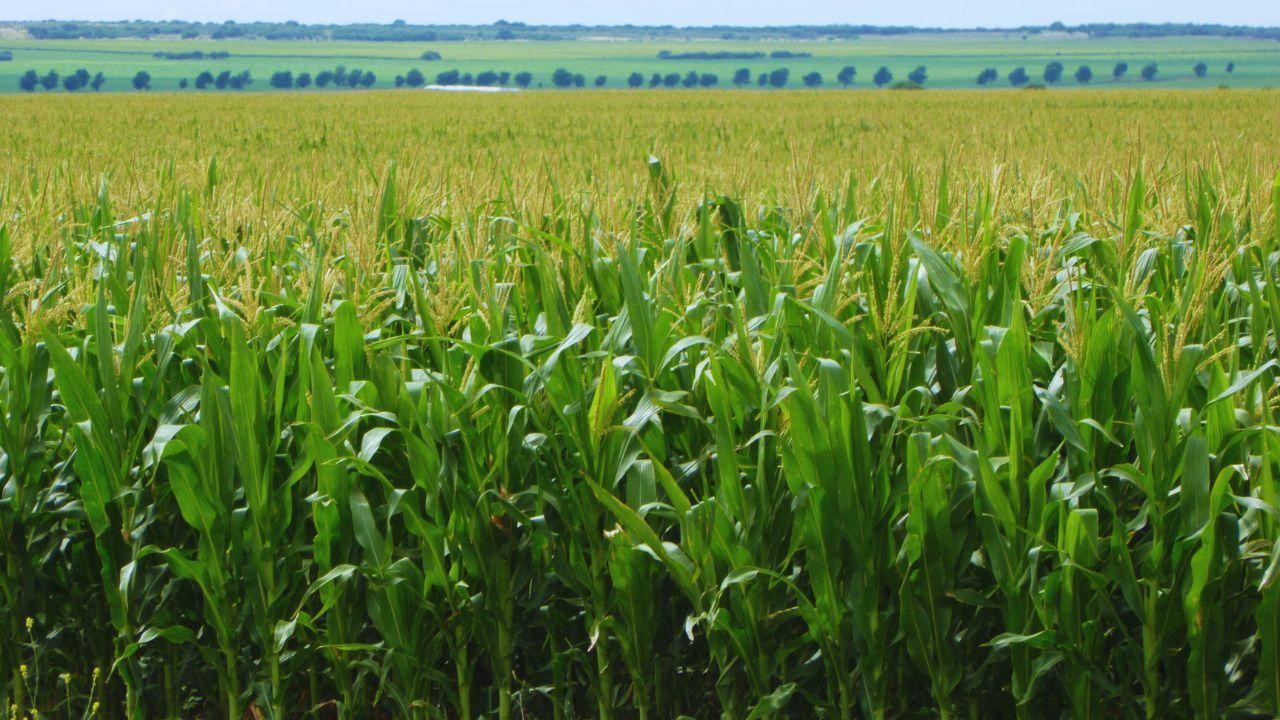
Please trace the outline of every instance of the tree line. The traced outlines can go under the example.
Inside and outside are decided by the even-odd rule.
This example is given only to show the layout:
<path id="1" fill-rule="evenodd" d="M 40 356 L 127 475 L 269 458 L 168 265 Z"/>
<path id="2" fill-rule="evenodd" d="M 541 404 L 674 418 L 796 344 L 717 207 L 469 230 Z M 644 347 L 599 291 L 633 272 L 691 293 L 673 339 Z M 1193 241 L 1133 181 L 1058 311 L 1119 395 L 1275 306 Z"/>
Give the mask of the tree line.
<path id="1" fill-rule="evenodd" d="M 1066 69 L 1061 62 L 1054 61 L 1045 66 L 1041 75 L 1044 85 L 1054 85 L 1063 82 Z M 1017 87 L 1031 86 L 1033 79 L 1024 66 L 1020 66 L 1009 72 L 1006 78 L 1010 85 Z M 1078 84 L 1085 85 L 1091 83 L 1096 76 L 1090 65 L 1080 65 L 1071 75 Z M 999 72 L 994 68 L 984 68 L 977 77 L 975 82 L 981 86 L 987 86 L 999 80 Z M 1143 65 L 1138 74 L 1144 81 L 1153 82 L 1158 78 L 1160 71 L 1158 63 L 1153 62 Z M 1127 77 L 1131 69 L 1127 62 L 1119 61 L 1111 68 L 1112 81 L 1121 81 Z M 1194 77 L 1203 78 L 1209 74 L 1209 66 L 1202 61 L 1192 66 Z M 1234 73 L 1236 66 L 1234 62 L 1227 62 L 1223 71 L 1228 74 Z"/>
<path id="2" fill-rule="evenodd" d="M 374 72 L 340 66 L 315 73 L 280 70 L 270 75 L 269 84 L 273 89 L 342 88 L 372 88 L 379 80 Z M 101 72 L 92 75 L 84 68 L 62 77 L 54 69 L 42 74 L 30 69 L 19 78 L 19 89 L 28 92 L 62 88 L 72 93 L 83 89 L 101 90 L 107 79 Z M 533 73 L 490 70 L 474 73 L 451 69 L 435 74 L 434 85 L 531 88 L 534 81 Z M 690 70 L 684 73 L 675 72 L 646 74 L 636 71 L 627 76 L 626 85 L 632 88 L 709 88 L 721 85 L 719 74 Z M 239 72 L 204 70 L 192 80 L 179 80 L 179 89 L 216 90 L 244 90 L 255 81 L 248 69 Z M 730 82 L 736 87 L 784 88 L 791 84 L 791 71 L 787 68 L 778 68 L 756 74 L 746 66 L 733 73 Z M 896 82 L 894 72 L 882 65 L 870 78 L 875 87 L 922 88 L 930 78 L 927 66 L 917 66 Z M 558 67 L 550 76 L 551 86 L 558 88 L 581 88 L 589 85 L 587 76 Z M 425 87 L 429 77 L 415 68 L 394 77 L 394 87 Z M 1039 77 L 1046 86 L 1064 82 L 1067 70 L 1060 61 L 1047 63 Z M 1014 87 L 1040 87 L 1024 66 L 1018 66 L 1004 77 Z M 844 88 L 854 84 L 859 70 L 850 64 L 841 68 L 834 76 L 835 82 Z M 991 86 L 1001 78 L 996 68 L 984 68 L 975 79 L 978 86 Z M 815 88 L 826 85 L 826 76 L 813 70 L 799 78 L 804 87 Z M 1078 84 L 1085 85 L 1094 81 L 1095 73 L 1089 65 L 1081 65 L 1071 75 Z M 138 91 L 150 89 L 151 75 L 141 70 L 130 79 L 130 86 Z M 1159 64 L 1152 62 L 1141 67 L 1137 74 L 1145 81 L 1154 82 L 1160 74 Z M 1130 65 L 1122 60 L 1111 68 L 1113 81 L 1125 80 L 1130 71 Z M 1197 79 L 1209 75 L 1209 66 L 1201 60 L 1191 68 Z M 589 81 L 593 87 L 605 87 L 609 81 L 606 75 L 597 75 Z M 1229 75 L 1235 71 L 1235 62 L 1228 62 L 1223 71 Z"/>
<path id="3" fill-rule="evenodd" d="M 973 32 L 1074 33 L 1097 37 L 1147 38 L 1152 37 L 1218 37 L 1280 40 L 1280 27 L 1238 26 L 1215 24 L 1167 23 L 1084 24 L 1071 26 L 1059 23 L 1001 28 L 935 28 L 907 26 L 845 25 L 803 25 L 746 27 L 730 25 L 695 27 L 653 26 L 551 26 L 502 21 L 484 25 L 422 25 L 406 23 L 308 24 L 293 22 L 210 23 L 177 21 L 62 21 L 49 20 L 16 23 L 34 39 L 93 39 L 176 37 L 185 38 L 295 40 L 343 40 L 409 42 L 508 40 L 571 40 L 603 35 L 631 39 L 714 40 L 850 40 L 865 36 L 892 36 L 910 34 L 942 35 Z"/>

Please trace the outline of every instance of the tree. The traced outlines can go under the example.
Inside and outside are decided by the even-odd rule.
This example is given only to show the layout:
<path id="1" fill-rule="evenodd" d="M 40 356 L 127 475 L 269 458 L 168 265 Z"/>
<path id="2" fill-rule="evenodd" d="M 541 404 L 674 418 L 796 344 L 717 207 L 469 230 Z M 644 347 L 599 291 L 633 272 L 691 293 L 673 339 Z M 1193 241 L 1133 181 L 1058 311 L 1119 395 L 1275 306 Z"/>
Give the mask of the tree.
<path id="1" fill-rule="evenodd" d="M 1044 80 L 1048 84 L 1056 84 L 1061 81 L 1064 70 L 1062 63 L 1055 61 L 1046 65 L 1043 75 Z"/>
<path id="2" fill-rule="evenodd" d="M 39 82 L 43 86 L 45 90 L 53 90 L 58 86 L 59 80 L 59 76 L 57 72 L 51 69 L 47 74 L 41 77 Z"/>
<path id="3" fill-rule="evenodd" d="M 663 76 L 658 73 L 654 73 L 651 77 L 649 81 L 649 88 L 656 88 L 662 86 L 663 82 Z"/>
<path id="4" fill-rule="evenodd" d="M 301 88 L 309 87 L 312 83 L 312 77 L 310 73 L 306 72 L 302 72 L 297 75 L 295 82 L 296 87 Z"/>
<path id="5" fill-rule="evenodd" d="M 69 92 L 75 92 L 87 86 L 89 79 L 89 74 L 87 70 L 83 69 L 79 69 L 74 73 L 63 78 L 62 85 Z"/>
<path id="6" fill-rule="evenodd" d="M 371 71 L 363 73 L 360 81 L 360 85 L 365 88 L 370 88 L 377 82 L 376 74 Z"/>
<path id="7" fill-rule="evenodd" d="M 789 70 L 786 68 L 780 68 L 771 72 L 769 76 L 769 82 L 772 87 L 777 88 L 783 88 L 788 84 L 789 78 Z"/>
<path id="8" fill-rule="evenodd" d="M 489 70 L 479 73 L 476 77 L 476 84 L 482 86 L 492 86 L 498 84 L 498 74 L 494 71 Z"/>
<path id="9" fill-rule="evenodd" d="M 741 87 L 751 83 L 751 72 L 749 68 L 739 68 L 735 73 L 732 81 L 735 86 Z"/>
<path id="10" fill-rule="evenodd" d="M 767 87 L 769 79 L 769 74 L 761 72 L 757 79 L 757 85 L 760 87 Z"/>
<path id="11" fill-rule="evenodd" d="M 893 75 L 887 67 L 882 66 L 877 71 L 873 77 L 873 81 L 876 86 L 881 88 L 893 81 Z"/>
<path id="12" fill-rule="evenodd" d="M 977 84 L 981 86 L 986 86 L 999 78 L 998 71 L 994 68 L 986 68 L 980 72 L 977 78 Z"/>
<path id="13" fill-rule="evenodd" d="M 682 85 L 687 88 L 698 87 L 700 80 L 699 74 L 695 71 L 689 71 L 682 81 Z"/>
<path id="14" fill-rule="evenodd" d="M 594 85 L 597 87 L 603 87 L 607 82 L 607 77 L 603 75 L 600 75 L 595 78 Z"/>
<path id="15" fill-rule="evenodd" d="M 425 51 L 420 57 L 421 60 L 430 62 L 431 61 L 438 61 L 442 59 L 441 53 L 434 51 Z"/>
<path id="16" fill-rule="evenodd" d="M 919 66 L 908 74 L 908 79 L 912 82 L 918 85 L 922 85 L 927 81 L 928 77 L 926 66 Z"/>
<path id="17" fill-rule="evenodd" d="M 1021 87 L 1029 83 L 1030 79 L 1024 67 L 1019 66 L 1012 71 L 1007 77 L 1009 83 L 1015 87 Z"/>
<path id="18" fill-rule="evenodd" d="M 506 86 L 510 83 L 511 77 L 511 73 L 508 71 L 501 71 L 498 77 L 498 81 L 499 85 Z"/>
<path id="19" fill-rule="evenodd" d="M 1092 80 L 1093 72 L 1090 67 L 1086 65 L 1081 65 L 1076 71 L 1074 75 L 1077 82 L 1082 85 L 1087 84 Z"/>
<path id="20" fill-rule="evenodd" d="M 573 82 L 574 86 L 579 88 L 584 87 L 586 81 L 584 75 L 580 73 L 576 73 L 573 77 Z"/>
<path id="21" fill-rule="evenodd" d="M 411 87 L 420 87 L 425 84 L 425 76 L 421 71 L 415 68 L 407 72 L 404 76 L 404 83 Z"/>
<path id="22" fill-rule="evenodd" d="M 150 86 L 151 77 L 149 73 L 145 71 L 139 71 L 133 78 L 131 82 L 134 89 L 139 90 L 147 90 Z"/>
<path id="23" fill-rule="evenodd" d="M 1127 62 L 1121 62 L 1115 64 L 1113 71 L 1113 79 L 1118 81 L 1118 80 L 1122 79 L 1129 69 Z"/>
<path id="24" fill-rule="evenodd" d="M 852 66 L 845 66 L 838 72 L 837 79 L 842 86 L 847 88 L 849 86 L 853 83 L 857 73 L 856 67 Z"/>
<path id="25" fill-rule="evenodd" d="M 1158 73 L 1158 65 L 1155 63 L 1150 63 L 1142 68 L 1141 75 L 1144 80 L 1148 82 L 1154 81 Z"/>
<path id="26" fill-rule="evenodd" d="M 40 79 L 35 70 L 28 70 L 19 78 L 19 85 L 20 89 L 26 92 L 33 92 L 40 83 Z"/>
<path id="27" fill-rule="evenodd" d="M 1235 68 L 1235 62 L 1229 62 L 1225 68 L 1226 73 L 1230 74 L 1234 72 Z"/>
<path id="28" fill-rule="evenodd" d="M 359 86 L 363 78 L 363 71 L 357 68 L 353 68 L 346 76 L 346 83 L 349 88 L 355 88 Z"/>
<path id="29" fill-rule="evenodd" d="M 1198 78 L 1202 78 L 1206 76 L 1208 71 L 1208 67 L 1206 63 L 1200 62 L 1195 65 L 1193 69 L 1194 73 Z"/>
<path id="30" fill-rule="evenodd" d="M 706 88 L 713 87 L 718 85 L 719 79 L 717 74 L 711 73 L 702 73 L 699 78 L 699 86 Z"/>
<path id="31" fill-rule="evenodd" d="M 231 71 L 223 70 L 217 75 L 214 82 L 216 89 L 221 90 L 226 90 L 231 81 L 232 77 Z"/>
<path id="32" fill-rule="evenodd" d="M 645 81 L 643 75 L 638 72 L 632 72 L 628 78 L 628 85 L 632 88 L 637 88 L 642 87 Z"/>
<path id="33" fill-rule="evenodd" d="M 105 75 L 101 72 L 97 72 L 89 84 L 94 91 L 100 91 L 105 81 Z"/>
<path id="34" fill-rule="evenodd" d="M 821 86 L 823 83 L 823 78 L 820 72 L 814 71 L 803 76 L 803 81 L 806 87 L 812 88 Z"/>
<path id="35" fill-rule="evenodd" d="M 315 77 L 315 83 L 317 87 L 324 88 L 333 83 L 335 79 L 335 75 L 333 71 L 326 70 L 318 73 Z"/>
<path id="36" fill-rule="evenodd" d="M 663 78 L 663 85 L 669 88 L 673 88 L 679 85 L 681 78 L 678 73 L 668 73 Z"/>
<path id="37" fill-rule="evenodd" d="M 553 72 L 552 79 L 553 85 L 560 88 L 564 88 L 571 87 L 573 83 L 573 74 L 565 68 L 558 68 Z"/>
<path id="38" fill-rule="evenodd" d="M 179 82 L 179 88 L 184 90 L 189 87 L 189 80 L 186 78 L 182 78 Z"/>
<path id="39" fill-rule="evenodd" d="M 196 76 L 195 83 L 195 87 L 199 90 L 206 90 L 214 81 L 214 77 L 210 71 L 203 71 Z"/>
<path id="40" fill-rule="evenodd" d="M 531 85 L 533 77 L 530 72 L 518 72 L 514 77 L 516 85 L 521 88 L 527 88 Z"/>
<path id="41" fill-rule="evenodd" d="M 294 79 L 291 71 L 283 70 L 285 71 L 277 71 L 273 73 L 270 79 L 270 84 L 273 88 L 280 89 L 291 89 L 294 85 Z"/>

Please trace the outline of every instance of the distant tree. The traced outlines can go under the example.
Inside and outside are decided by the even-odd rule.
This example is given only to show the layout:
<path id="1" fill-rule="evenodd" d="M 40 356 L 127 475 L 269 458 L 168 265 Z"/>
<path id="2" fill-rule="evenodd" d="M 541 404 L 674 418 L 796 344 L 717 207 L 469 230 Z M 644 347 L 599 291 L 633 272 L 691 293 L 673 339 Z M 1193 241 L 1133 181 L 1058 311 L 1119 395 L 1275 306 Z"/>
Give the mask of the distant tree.
<path id="1" fill-rule="evenodd" d="M 918 85 L 922 85 L 928 80 L 928 74 L 925 66 L 919 66 L 908 74 L 908 79 L 912 82 Z"/>
<path id="2" fill-rule="evenodd" d="M 101 72 L 97 72 L 89 84 L 94 91 L 100 91 L 105 81 L 105 75 Z"/>
<path id="3" fill-rule="evenodd" d="M 1008 82 L 1015 87 L 1021 87 L 1029 83 L 1030 79 L 1024 67 L 1019 66 L 1007 75 Z"/>
<path id="4" fill-rule="evenodd" d="M 655 88 L 659 87 L 663 85 L 663 76 L 658 73 L 654 73 L 651 77 L 649 81 L 649 88 Z"/>
<path id="5" fill-rule="evenodd" d="M 533 77 L 530 72 L 518 72 L 514 77 L 516 85 L 522 88 L 527 88 L 531 85 Z"/>
<path id="6" fill-rule="evenodd" d="M 377 78 L 375 73 L 371 71 L 363 73 L 361 77 L 360 85 L 365 88 L 369 88 L 375 85 L 377 81 Z"/>
<path id="7" fill-rule="evenodd" d="M 420 57 L 421 60 L 430 62 L 431 61 L 438 61 L 442 59 L 442 57 L 440 53 L 436 51 L 425 51 Z"/>
<path id="8" fill-rule="evenodd" d="M 476 77 L 476 84 L 482 86 L 492 86 L 498 84 L 498 74 L 494 71 L 489 70 L 479 73 Z"/>
<path id="9" fill-rule="evenodd" d="M 131 82 L 132 85 L 135 90 L 146 90 L 150 88 L 151 77 L 149 73 L 145 71 L 139 71 L 133 78 Z"/>
<path id="10" fill-rule="evenodd" d="M 363 71 L 357 68 L 354 68 L 349 71 L 346 77 L 346 83 L 349 88 L 355 88 L 360 86 L 363 78 Z M 469 82 L 465 84 L 470 84 Z"/>
<path id="11" fill-rule="evenodd" d="M 40 84 L 43 86 L 45 90 L 53 90 L 58 86 L 59 80 L 59 76 L 57 72 L 51 69 L 48 73 L 40 78 Z"/>
<path id="12" fill-rule="evenodd" d="M 1206 76 L 1208 71 L 1208 67 L 1206 63 L 1200 62 L 1194 66 L 1193 70 L 1196 77 L 1202 78 Z"/>
<path id="13" fill-rule="evenodd" d="M 576 73 L 573 77 L 573 82 L 574 86 L 580 88 L 585 86 L 586 80 L 584 75 L 580 73 Z"/>
<path id="14" fill-rule="evenodd" d="M 839 72 L 837 76 L 837 80 L 842 86 L 847 88 L 849 86 L 853 83 L 857 73 L 856 67 L 852 66 L 844 66 Z"/>
<path id="15" fill-rule="evenodd" d="M 508 70 L 499 72 L 498 81 L 499 85 L 505 86 L 509 85 L 511 78 L 511 74 Z"/>
<path id="16" fill-rule="evenodd" d="M 325 70 L 318 73 L 315 77 L 315 83 L 317 87 L 324 88 L 333 83 L 335 79 L 335 75 L 333 71 Z"/>
<path id="17" fill-rule="evenodd" d="M 573 74 L 565 68 L 557 68 L 552 75 L 552 81 L 554 86 L 561 88 L 567 88 L 572 86 L 573 82 Z"/>
<path id="18" fill-rule="evenodd" d="M 760 87 L 767 87 L 769 79 L 769 74 L 761 72 L 757 79 L 757 85 Z"/>
<path id="19" fill-rule="evenodd" d="M 275 71 L 270 78 L 270 84 L 273 88 L 280 89 L 291 89 L 294 85 L 294 79 L 291 71 Z"/>
<path id="20" fill-rule="evenodd" d="M 1046 65 L 1043 76 L 1044 79 L 1047 84 L 1056 84 L 1061 81 L 1064 71 L 1062 63 L 1055 61 Z"/>
<path id="21" fill-rule="evenodd" d="M 789 78 L 789 70 L 786 68 L 780 68 L 771 72 L 769 76 L 769 82 L 772 87 L 777 88 L 783 88 L 788 84 Z"/>
<path id="22" fill-rule="evenodd" d="M 1230 74 L 1234 72 L 1235 68 L 1235 62 L 1229 62 L 1225 68 L 1226 73 Z"/>
<path id="23" fill-rule="evenodd" d="M 214 82 L 216 89 L 221 90 L 227 89 L 232 79 L 232 73 L 228 70 L 224 70 L 217 75 Z"/>
<path id="24" fill-rule="evenodd" d="M 514 39 L 514 33 L 510 29 L 504 28 L 496 32 L 496 39 L 498 40 L 505 41 Z"/>
<path id="25" fill-rule="evenodd" d="M 668 73 L 663 78 L 663 86 L 670 88 L 674 88 L 680 84 L 681 76 L 677 73 Z"/>
<path id="26" fill-rule="evenodd" d="M 1078 68 L 1074 74 L 1075 79 L 1078 83 L 1083 85 L 1091 82 L 1094 73 L 1088 65 L 1083 65 Z"/>
<path id="27" fill-rule="evenodd" d="M 719 82 L 719 78 L 717 74 L 711 73 L 704 73 L 699 76 L 699 86 L 706 88 L 717 86 Z"/>
<path id="28" fill-rule="evenodd" d="M 405 79 L 403 75 L 396 75 L 394 79 L 394 86 L 398 88 L 404 87 L 405 83 Z"/>
<path id="29" fill-rule="evenodd" d="M 821 86 L 823 83 L 823 78 L 820 72 L 814 71 L 803 76 L 803 81 L 806 87 L 812 88 Z"/>
<path id="30" fill-rule="evenodd" d="M 997 70 L 994 68 L 986 68 L 981 71 L 977 78 L 977 84 L 981 86 L 985 86 L 997 80 L 999 75 Z"/>
<path id="31" fill-rule="evenodd" d="M 295 82 L 296 87 L 301 88 L 309 87 L 312 83 L 312 77 L 310 73 L 306 72 L 302 72 L 297 75 Z"/>
<path id="32" fill-rule="evenodd" d="M 456 85 L 460 83 L 461 75 L 459 71 L 455 69 L 441 72 L 436 75 L 436 85 L 447 86 Z"/>
<path id="33" fill-rule="evenodd" d="M 597 87 L 603 87 L 607 82 L 607 77 L 604 75 L 600 75 L 595 78 L 594 85 Z"/>
<path id="34" fill-rule="evenodd" d="M 684 87 L 689 88 L 697 87 L 699 83 L 699 74 L 695 71 L 689 71 L 683 79 L 681 83 Z"/>
<path id="35" fill-rule="evenodd" d="M 1115 64 L 1113 71 L 1113 80 L 1121 80 L 1127 73 L 1129 69 L 1128 63 L 1123 61 Z"/>
<path id="36" fill-rule="evenodd" d="M 182 78 L 179 82 L 179 88 L 184 90 L 189 87 L 189 80 L 186 78 Z"/>
<path id="37" fill-rule="evenodd" d="M 882 66 L 877 71 L 873 77 L 873 81 L 876 86 L 881 88 L 893 81 L 893 75 L 887 67 Z"/>
<path id="38" fill-rule="evenodd" d="M 28 70 L 19 78 L 19 85 L 20 89 L 26 92 L 33 92 L 40 83 L 40 79 L 35 70 Z"/>
<path id="39" fill-rule="evenodd" d="M 242 90 L 253 82 L 250 72 L 246 70 L 230 77 L 229 86 L 234 90 Z"/>
<path id="40" fill-rule="evenodd" d="M 1155 63 L 1149 63 L 1142 68 L 1141 75 L 1144 80 L 1148 82 L 1154 81 L 1158 73 L 1158 65 Z"/>
<path id="41" fill-rule="evenodd" d="M 199 90 L 206 90 L 214 81 L 214 77 L 210 71 L 203 71 L 196 76 L 195 83 L 195 87 Z"/>
<path id="42" fill-rule="evenodd" d="M 628 78 L 628 86 L 632 88 L 637 88 L 642 87 L 645 81 L 643 75 L 638 72 L 632 72 Z"/>
<path id="43" fill-rule="evenodd" d="M 72 74 L 64 77 L 62 83 L 64 88 L 69 92 L 75 92 L 87 86 L 89 82 L 90 76 L 86 69 L 81 68 L 77 70 Z"/>
<path id="44" fill-rule="evenodd" d="M 741 68 L 735 71 L 732 81 L 735 86 L 742 87 L 751 83 L 752 76 L 749 68 Z"/>
<path id="45" fill-rule="evenodd" d="M 423 73 L 419 70 L 415 68 L 407 72 L 404 77 L 404 83 L 411 87 L 422 87 L 425 83 L 425 78 Z"/>

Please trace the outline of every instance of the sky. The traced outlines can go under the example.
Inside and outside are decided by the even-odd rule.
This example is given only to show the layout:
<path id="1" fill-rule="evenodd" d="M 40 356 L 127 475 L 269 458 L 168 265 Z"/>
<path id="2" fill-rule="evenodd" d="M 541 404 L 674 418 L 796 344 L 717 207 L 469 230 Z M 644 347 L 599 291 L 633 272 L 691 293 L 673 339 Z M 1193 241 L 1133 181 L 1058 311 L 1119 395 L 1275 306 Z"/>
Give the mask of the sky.
<path id="1" fill-rule="evenodd" d="M 969 0 L 911 0 L 905 3 L 882 0 L 359 0 L 142 0 L 0 0 L 0 20 L 73 19 L 85 20 L 166 19 L 209 21 L 296 21 L 310 23 L 383 22 L 487 24 L 501 19 L 539 24 L 740 25 L 822 24 L 831 23 L 949 27 L 1044 25 L 1058 20 L 1070 24 L 1093 22 L 1188 22 L 1280 26 L 1280 0 Z"/>

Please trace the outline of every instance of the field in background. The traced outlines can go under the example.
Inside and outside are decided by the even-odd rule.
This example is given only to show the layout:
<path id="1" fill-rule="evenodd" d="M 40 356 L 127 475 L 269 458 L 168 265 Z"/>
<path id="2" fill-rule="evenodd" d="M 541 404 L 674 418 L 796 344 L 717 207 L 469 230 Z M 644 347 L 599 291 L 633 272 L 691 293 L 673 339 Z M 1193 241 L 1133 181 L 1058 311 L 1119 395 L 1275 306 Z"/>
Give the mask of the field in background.
<path id="1" fill-rule="evenodd" d="M 1275 716 L 1280 713 L 1280 435 L 1276 416 L 1280 349 L 1280 106 L 1270 90 L 1039 93 L 579 92 L 471 96 L 419 93 L 13 96 L 0 105 L 0 690 L 0 717 L 445 718 L 961 718 Z"/>
<path id="2" fill-rule="evenodd" d="M 30 68 L 42 74 L 52 69 L 64 76 L 80 68 L 107 75 L 105 90 L 126 90 L 133 75 L 143 69 L 153 76 L 153 89 L 177 89 L 181 79 L 193 80 L 202 71 L 250 71 L 255 80 L 252 90 L 268 89 L 271 73 L 282 70 L 315 74 L 340 64 L 376 73 L 379 87 L 390 87 L 395 77 L 417 67 L 431 80 L 440 71 L 454 69 L 473 74 L 489 70 L 534 73 L 534 86 L 552 87 L 551 74 L 559 67 L 584 75 L 589 86 L 599 74 L 607 78 L 607 87 L 624 87 L 631 72 L 641 72 L 647 81 L 653 73 L 716 73 L 721 87 L 730 86 L 734 71 L 745 66 L 757 74 L 784 67 L 790 70 L 790 85 L 800 87 L 804 74 L 820 72 L 827 87 L 837 86 L 836 74 L 847 64 L 857 67 L 856 87 L 871 87 L 873 73 L 884 64 L 899 81 L 920 64 L 929 70 L 928 87 L 972 88 L 979 73 L 990 66 L 1001 73 L 993 87 L 1009 88 L 1006 75 L 1024 65 L 1033 82 L 1041 82 L 1045 64 L 1056 61 L 1065 65 L 1064 85 L 1076 85 L 1072 75 L 1081 64 L 1091 66 L 1098 87 L 1217 87 L 1269 87 L 1280 83 L 1280 42 L 1260 40 L 1184 37 L 1156 39 L 1091 39 L 1045 35 L 905 36 L 865 37 L 855 41 L 781 42 L 510 41 L 482 41 L 426 43 L 197 40 L 70 40 L 64 41 L 0 40 L 0 50 L 13 50 L 13 62 L 0 62 L 0 92 L 18 91 L 18 77 Z M 812 58 L 780 60 L 659 60 L 660 50 L 676 52 L 763 51 L 787 50 L 812 53 Z M 160 60 L 151 56 L 155 52 L 190 52 L 230 52 L 231 58 L 213 61 Z M 1154 61 L 1162 69 L 1157 83 L 1145 83 L 1138 74 L 1143 66 Z M 1126 80 L 1113 83 L 1112 68 L 1121 60 L 1130 64 Z M 442 61 L 423 62 L 418 59 L 428 49 L 441 53 Z M 1208 64 L 1208 76 L 1197 79 L 1192 69 L 1199 61 Z M 1234 74 L 1224 72 L 1228 62 L 1237 64 Z"/>

